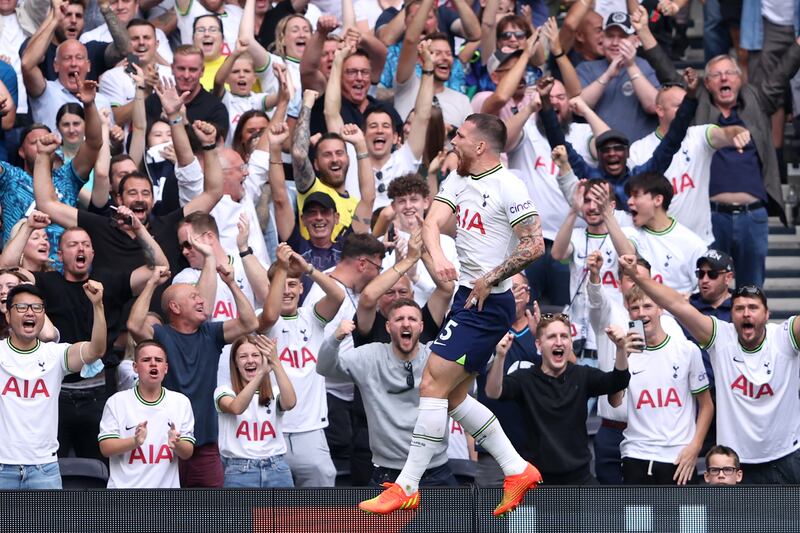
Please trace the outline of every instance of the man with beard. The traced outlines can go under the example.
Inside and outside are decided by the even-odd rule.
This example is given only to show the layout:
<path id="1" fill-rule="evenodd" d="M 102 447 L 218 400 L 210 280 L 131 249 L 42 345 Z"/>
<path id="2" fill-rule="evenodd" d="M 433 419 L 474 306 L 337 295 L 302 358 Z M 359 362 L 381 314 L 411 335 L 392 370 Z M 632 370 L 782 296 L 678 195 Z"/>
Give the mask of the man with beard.
<path id="1" fill-rule="evenodd" d="M 497 460 L 505 476 L 503 500 L 493 513 L 501 516 L 520 505 L 526 491 L 542 482 L 538 470 L 518 455 L 491 411 L 467 395 L 477 374 L 485 365 L 496 345 L 514 321 L 515 307 L 509 278 L 542 255 L 544 247 L 536 210 L 521 181 L 502 166 L 500 155 L 506 143 L 506 129 L 500 118 L 483 114 L 469 115 L 451 143 L 459 160 L 458 169 L 447 177 L 428 212 L 423 227 L 423 242 L 431 255 L 436 275 L 440 281 L 460 281 L 448 320 L 432 345 L 434 352 L 427 362 L 420 387 L 420 404 L 408 458 L 399 477 L 378 496 L 360 503 L 359 507 L 366 512 L 387 514 L 401 508 L 416 508 L 419 504 L 418 482 L 444 438 L 447 413 L 468 432 Z M 439 235 L 454 222 L 457 227 L 456 243 L 461 269 L 460 276 L 442 252 Z"/>
<path id="2" fill-rule="evenodd" d="M 32 69 L 37 68 L 46 80 L 55 81 L 58 77 L 55 67 L 56 52 L 58 45 L 69 39 L 79 39 L 84 28 L 85 3 L 81 0 L 52 0 L 52 6 L 44 20 L 31 37 L 23 42 L 19 50 L 23 75 L 39 77 Z M 104 18 L 111 23 L 111 28 L 120 28 L 113 35 L 115 41 L 113 45 L 103 42 L 92 41 L 84 43 L 86 47 L 90 68 L 87 78 L 96 81 L 101 74 L 121 60 L 130 49 L 130 43 L 127 34 L 109 5 L 105 4 L 101 8 Z"/>
<path id="3" fill-rule="evenodd" d="M 377 486 L 394 483 L 405 461 L 405 448 L 414 431 L 416 416 L 420 401 L 419 388 L 425 366 L 431 355 L 429 346 L 420 344 L 419 339 L 423 328 L 422 311 L 412 299 L 402 298 L 389 305 L 386 328 L 390 338 L 390 343 L 371 343 L 340 353 L 340 343 L 355 330 L 355 324 L 350 320 L 341 321 L 333 336 L 327 338 L 320 349 L 316 372 L 328 378 L 350 380 L 356 384 L 364 400 L 372 459 L 374 466 L 371 484 Z M 457 482 L 447 463 L 447 443 L 445 437 L 419 481 L 421 486 L 456 486 Z"/>
<path id="4" fill-rule="evenodd" d="M 316 95 L 315 91 L 305 90 L 303 96 L 303 106 L 295 128 L 292 149 L 292 158 L 295 182 L 298 194 L 298 211 L 303 212 L 305 198 L 316 192 L 324 193 L 334 199 L 339 219 L 333 231 L 332 238 L 336 239 L 345 228 L 351 226 L 355 233 L 369 233 L 370 229 L 372 209 L 375 197 L 375 187 L 365 139 L 361 129 L 354 124 L 343 124 L 338 134 L 330 132 L 323 135 L 314 146 L 314 165 L 309 158 L 310 133 L 309 128 L 309 118 Z M 357 153 L 360 200 L 352 197 L 346 188 L 346 176 L 350 162 L 345 143 L 353 144 Z M 300 231 L 303 238 L 309 238 L 308 229 L 301 226 Z M 271 165 L 278 166 L 276 161 Z"/>
<path id="5" fill-rule="evenodd" d="M 569 272 L 567 266 L 552 258 L 551 251 L 553 241 L 569 209 L 569 205 L 562 194 L 556 177 L 559 171 L 557 163 L 551 158 L 552 148 L 545 135 L 542 117 L 545 112 L 540 103 L 544 97 L 555 112 L 562 135 L 566 137 L 585 161 L 594 161 L 593 141 L 608 130 L 608 126 L 578 97 L 568 100 L 564 85 L 559 81 L 553 80 L 551 91 L 543 96 L 535 94 L 514 114 L 503 120 L 508 128 L 508 140 L 506 144 L 509 160 L 509 167 L 519 171 L 531 197 L 535 197 L 538 211 L 541 215 L 542 231 L 545 242 L 545 257 L 526 269 L 526 276 L 530 280 L 533 300 L 541 300 L 544 294 L 552 305 L 565 305 L 569 303 Z M 576 114 L 585 118 L 588 123 L 580 123 L 573 120 Z"/>
<path id="6" fill-rule="evenodd" d="M 42 148 L 48 156 L 42 157 L 42 163 L 36 165 L 34 180 L 34 190 L 37 206 L 51 217 L 54 222 L 68 228 L 78 226 L 87 231 L 97 252 L 97 267 L 131 272 L 143 264 L 154 263 L 148 257 L 148 253 L 135 238 L 132 218 L 117 211 L 115 215 L 122 223 L 112 223 L 108 217 L 93 214 L 62 203 L 58 199 L 50 178 L 51 173 L 47 159 L 58 145 L 54 138 L 48 138 Z M 205 191 L 182 208 L 162 216 L 151 215 L 154 202 L 152 183 L 148 177 L 138 172 L 131 172 L 121 180 L 116 197 L 116 206 L 125 206 L 152 235 L 163 251 L 173 272 L 178 272 L 178 262 L 181 256 L 176 233 L 179 221 L 196 210 L 208 214 L 222 195 L 222 173 L 217 150 L 215 146 L 216 130 L 212 125 L 197 120 L 193 125 L 194 132 L 205 147 L 212 149 L 204 151 L 205 169 Z"/>
<path id="7" fill-rule="evenodd" d="M 27 62 L 23 62 L 23 73 L 30 102 L 33 121 L 47 125 L 52 132 L 57 130 L 56 115 L 63 104 L 70 102 L 78 103 L 84 108 L 87 95 L 87 90 L 93 83 L 92 92 L 96 90 L 96 82 L 85 83 L 90 66 L 86 46 L 74 39 L 68 39 L 57 46 L 54 67 L 58 77 L 56 81 L 46 80 L 36 65 L 26 68 Z M 111 110 L 111 104 L 106 97 L 100 94 L 95 94 L 93 99 L 97 108 Z"/>
<path id="8" fill-rule="evenodd" d="M 164 110 L 159 94 L 151 94 L 145 101 L 146 114 L 149 120 L 160 119 L 164 114 L 171 123 L 177 124 L 184 119 L 191 123 L 199 120 L 212 123 L 221 139 L 226 138 L 230 123 L 227 109 L 219 98 L 201 86 L 200 81 L 204 71 L 204 54 L 200 49 L 192 45 L 181 45 L 175 50 L 172 71 L 175 81 L 175 89 L 185 107 L 185 113 L 172 115 L 171 110 Z"/>
<path id="9" fill-rule="evenodd" d="M 756 484 L 796 484 L 800 481 L 796 466 L 800 448 L 797 433 L 800 426 L 800 398 L 797 393 L 800 370 L 800 321 L 795 315 L 781 324 L 769 323 L 769 311 L 765 295 L 759 287 L 745 285 L 736 290 L 731 299 L 731 323 L 704 315 L 672 289 L 635 273 L 630 265 L 636 260 L 631 256 L 621 256 L 620 265 L 655 302 L 677 318 L 709 353 L 717 385 L 717 440 L 737 450 L 741 458 L 745 481 Z"/>

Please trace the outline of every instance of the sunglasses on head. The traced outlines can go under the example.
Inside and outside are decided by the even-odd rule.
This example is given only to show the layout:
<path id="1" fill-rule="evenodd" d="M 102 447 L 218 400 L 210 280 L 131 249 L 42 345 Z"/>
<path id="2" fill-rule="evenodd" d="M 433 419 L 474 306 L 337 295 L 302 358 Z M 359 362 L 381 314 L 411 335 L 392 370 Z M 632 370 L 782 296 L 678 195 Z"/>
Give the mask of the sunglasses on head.
<path id="1" fill-rule="evenodd" d="M 560 321 L 566 325 L 571 326 L 570 316 L 565 313 L 555 313 L 557 314 L 549 313 L 545 313 L 541 315 L 540 325 L 545 322 Z"/>
<path id="2" fill-rule="evenodd" d="M 745 285 L 745 286 L 738 287 L 734 293 L 734 296 L 753 296 L 758 297 L 763 299 L 764 295 L 763 291 L 758 287 L 754 285 Z"/>

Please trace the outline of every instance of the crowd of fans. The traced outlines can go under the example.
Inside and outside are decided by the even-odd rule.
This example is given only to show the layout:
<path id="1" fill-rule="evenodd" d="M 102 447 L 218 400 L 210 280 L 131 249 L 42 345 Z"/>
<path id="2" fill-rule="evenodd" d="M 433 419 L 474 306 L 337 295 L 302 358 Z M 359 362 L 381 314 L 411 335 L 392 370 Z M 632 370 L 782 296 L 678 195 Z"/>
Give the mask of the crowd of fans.
<path id="1" fill-rule="evenodd" d="M 705 74 L 673 65 L 684 53 L 690 0 L 477 0 L 280 0 L 0 0 L 0 206 L 2 210 L 0 392 L 0 488 L 61 488 L 58 457 L 92 457 L 110 464 L 109 487 L 325 487 L 343 477 L 356 486 L 395 481 L 405 462 L 420 403 L 419 384 L 434 341 L 453 334 L 448 312 L 459 283 L 443 278 L 423 241 L 426 213 L 434 201 L 452 207 L 450 236 L 441 235 L 439 252 L 458 269 L 459 256 L 503 257 L 505 250 L 459 248 L 458 232 L 487 235 L 495 223 L 479 210 L 461 209 L 444 180 L 482 180 L 504 166 L 519 177 L 533 201 L 518 205 L 520 217 L 537 213 L 545 255 L 509 279 L 517 314 L 471 394 L 491 408 L 518 452 L 552 484 L 681 484 L 697 482 L 696 461 L 705 454 L 705 483 L 800 483 L 800 320 L 771 323 L 764 291 L 769 213 L 784 217 L 781 187 L 783 126 L 800 62 L 800 4 L 793 0 L 704 1 Z M 502 466 L 453 418 L 420 482 L 422 486 L 456 485 L 450 459 L 475 461 L 478 486 L 502 486 Z M 500 138 L 501 165 L 470 176 L 453 147 L 478 151 Z M 602 422 L 591 449 L 585 421 L 595 410 Z M 514 193 L 502 186 L 482 196 L 485 206 Z"/>

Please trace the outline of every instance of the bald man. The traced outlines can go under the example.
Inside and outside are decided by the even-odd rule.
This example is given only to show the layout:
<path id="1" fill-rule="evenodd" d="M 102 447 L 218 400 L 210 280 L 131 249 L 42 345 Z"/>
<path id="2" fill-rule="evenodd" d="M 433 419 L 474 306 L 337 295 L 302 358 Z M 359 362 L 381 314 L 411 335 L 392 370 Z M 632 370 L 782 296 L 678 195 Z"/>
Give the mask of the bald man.
<path id="1" fill-rule="evenodd" d="M 153 338 L 166 347 L 169 357 L 170 371 L 163 386 L 189 396 L 196 419 L 195 431 L 196 445 L 192 458 L 180 463 L 181 487 L 223 487 L 223 470 L 217 445 L 218 427 L 212 392 L 216 386 L 217 364 L 222 348 L 241 336 L 255 331 L 258 321 L 252 306 L 235 281 L 232 269 L 227 265 L 217 265 L 214 255 L 210 254 L 205 259 L 201 275 L 197 285 L 178 283 L 166 288 L 161 299 L 162 311 L 167 321 L 166 325 L 151 325 L 146 319 L 154 289 L 169 278 L 169 271 L 163 267 L 156 267 L 142 292 L 133 305 L 128 322 L 128 330 L 136 342 Z M 221 322 L 209 321 L 210 310 L 201 294 L 202 286 L 216 287 L 217 273 L 232 293 L 239 314 L 237 318 Z M 196 236 L 190 236 L 185 245 L 197 246 Z"/>

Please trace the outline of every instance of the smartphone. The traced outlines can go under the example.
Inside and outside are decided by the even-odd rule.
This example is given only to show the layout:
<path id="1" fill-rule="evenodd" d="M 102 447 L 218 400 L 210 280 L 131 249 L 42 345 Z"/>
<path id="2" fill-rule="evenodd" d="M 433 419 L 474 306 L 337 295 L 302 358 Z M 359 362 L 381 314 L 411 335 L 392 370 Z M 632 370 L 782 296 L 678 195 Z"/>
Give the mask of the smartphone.
<path id="1" fill-rule="evenodd" d="M 643 321 L 641 320 L 634 320 L 629 322 L 629 331 L 634 330 L 641 338 L 643 343 L 646 345 L 646 339 Z M 637 351 L 641 353 L 641 350 Z"/>
<path id="2" fill-rule="evenodd" d="M 132 217 L 130 216 L 123 216 L 119 215 L 117 206 L 111 205 L 110 207 L 114 212 L 114 218 L 120 219 L 125 224 L 129 226 L 132 226 Z"/>
<path id="3" fill-rule="evenodd" d="M 127 56 L 127 60 L 128 64 L 125 69 L 125 72 L 129 74 L 135 74 L 136 70 L 132 65 L 140 65 L 140 60 L 138 56 L 130 52 Z"/>
<path id="4" fill-rule="evenodd" d="M 390 243 L 391 242 L 395 242 L 397 236 L 393 222 L 388 228 L 387 237 Z"/>

